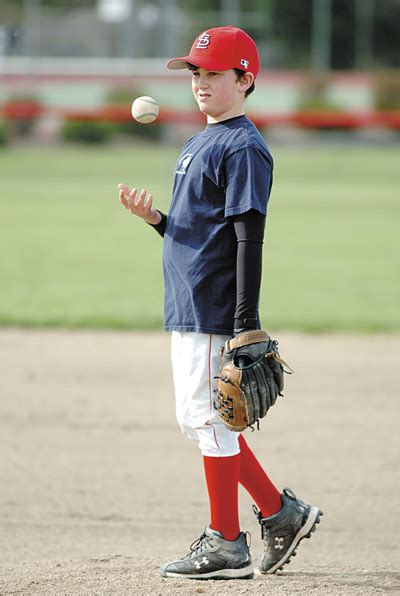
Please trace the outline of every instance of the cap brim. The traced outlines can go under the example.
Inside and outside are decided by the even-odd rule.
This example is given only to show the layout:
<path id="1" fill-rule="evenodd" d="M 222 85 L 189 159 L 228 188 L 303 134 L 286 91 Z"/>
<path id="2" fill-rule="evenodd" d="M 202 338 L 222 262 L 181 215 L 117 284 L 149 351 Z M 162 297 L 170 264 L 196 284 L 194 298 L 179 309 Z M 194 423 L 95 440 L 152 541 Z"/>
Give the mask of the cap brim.
<path id="1" fill-rule="evenodd" d="M 192 63 L 189 58 L 191 57 L 187 56 L 184 56 L 186 57 L 181 57 L 170 60 L 167 64 L 167 68 L 171 70 L 176 70 L 188 68 L 188 62 Z"/>
<path id="2" fill-rule="evenodd" d="M 181 57 L 170 60 L 167 64 L 167 68 L 173 70 L 183 69 L 188 68 L 188 63 L 192 64 L 200 68 L 208 70 L 213 70 L 220 71 L 227 70 L 234 68 L 229 64 L 225 64 L 222 62 L 216 63 L 215 59 L 208 59 L 205 57 L 200 57 L 200 59 L 196 56 L 184 56 L 186 57 Z"/>
<path id="3" fill-rule="evenodd" d="M 167 64 L 167 68 L 171 70 L 179 70 L 188 68 L 188 63 L 204 69 L 210 71 L 222 71 L 229 70 L 235 68 L 230 61 L 228 62 L 223 62 L 216 63 L 215 59 L 208 59 L 204 57 L 199 58 L 197 57 L 185 56 L 172 59 Z M 249 70 L 248 72 L 253 72 Z"/>

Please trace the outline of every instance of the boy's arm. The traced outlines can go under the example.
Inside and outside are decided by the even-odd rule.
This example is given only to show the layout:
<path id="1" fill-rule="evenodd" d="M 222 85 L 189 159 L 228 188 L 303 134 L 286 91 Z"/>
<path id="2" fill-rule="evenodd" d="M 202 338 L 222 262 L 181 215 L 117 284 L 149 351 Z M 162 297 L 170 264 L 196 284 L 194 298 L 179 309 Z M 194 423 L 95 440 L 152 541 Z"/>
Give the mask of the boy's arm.
<path id="1" fill-rule="evenodd" d="M 234 331 L 235 335 L 243 331 L 251 329 L 260 329 L 260 323 L 258 309 L 262 270 L 262 250 L 266 216 L 253 209 L 245 213 L 231 218 L 234 228 L 237 240 L 236 294 L 236 306 L 234 322 Z"/>

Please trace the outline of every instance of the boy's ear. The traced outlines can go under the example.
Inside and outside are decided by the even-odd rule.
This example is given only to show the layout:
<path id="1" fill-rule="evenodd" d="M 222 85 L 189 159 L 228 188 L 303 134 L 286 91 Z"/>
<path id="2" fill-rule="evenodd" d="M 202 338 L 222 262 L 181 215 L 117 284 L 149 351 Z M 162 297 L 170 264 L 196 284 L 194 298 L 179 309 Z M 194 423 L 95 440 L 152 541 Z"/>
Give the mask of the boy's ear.
<path id="1" fill-rule="evenodd" d="M 241 90 L 242 92 L 246 92 L 251 86 L 255 79 L 253 73 L 249 72 L 245 72 L 241 78 L 240 77 Z"/>

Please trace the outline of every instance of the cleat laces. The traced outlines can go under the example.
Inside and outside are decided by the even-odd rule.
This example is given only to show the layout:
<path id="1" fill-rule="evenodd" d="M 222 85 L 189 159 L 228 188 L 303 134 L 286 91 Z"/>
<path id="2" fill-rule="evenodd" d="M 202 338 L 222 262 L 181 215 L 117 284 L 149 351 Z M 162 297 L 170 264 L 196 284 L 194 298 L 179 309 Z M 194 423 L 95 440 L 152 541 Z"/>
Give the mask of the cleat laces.
<path id="1" fill-rule="evenodd" d="M 207 535 L 204 531 L 200 537 L 193 542 L 190 546 L 190 552 L 186 556 L 190 557 L 194 555 L 196 555 L 202 552 L 207 549 L 207 547 L 212 537 Z"/>

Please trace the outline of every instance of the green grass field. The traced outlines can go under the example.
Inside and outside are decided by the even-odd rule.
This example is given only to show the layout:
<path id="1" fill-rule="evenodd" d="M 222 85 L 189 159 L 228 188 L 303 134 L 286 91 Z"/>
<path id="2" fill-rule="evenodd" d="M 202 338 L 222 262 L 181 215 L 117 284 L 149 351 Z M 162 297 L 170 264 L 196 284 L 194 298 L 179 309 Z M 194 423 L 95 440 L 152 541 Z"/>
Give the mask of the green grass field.
<path id="1" fill-rule="evenodd" d="M 162 295 L 161 238 L 145 224 L 126 212 L 118 202 L 116 188 L 118 182 L 150 189 L 155 196 L 155 205 L 167 211 L 172 185 L 172 170 L 180 148 L 131 145 L 126 147 L 38 149 L 4 148 L 0 153 L 1 190 L 0 209 L 1 232 L 0 239 L 0 325 L 108 328 L 160 328 L 162 324 Z M 314 148 L 272 148 L 276 162 L 275 181 L 270 207 L 265 246 L 261 314 L 264 328 L 318 331 L 331 330 L 400 331 L 400 198 L 400 149 L 395 147 L 381 148 L 341 146 Z"/>

